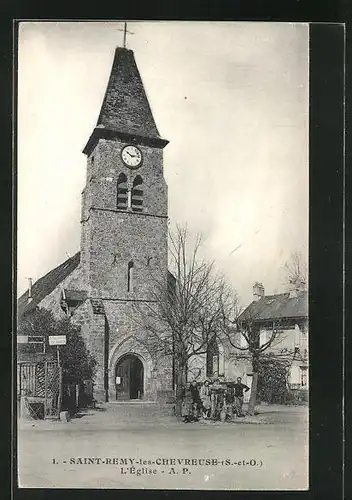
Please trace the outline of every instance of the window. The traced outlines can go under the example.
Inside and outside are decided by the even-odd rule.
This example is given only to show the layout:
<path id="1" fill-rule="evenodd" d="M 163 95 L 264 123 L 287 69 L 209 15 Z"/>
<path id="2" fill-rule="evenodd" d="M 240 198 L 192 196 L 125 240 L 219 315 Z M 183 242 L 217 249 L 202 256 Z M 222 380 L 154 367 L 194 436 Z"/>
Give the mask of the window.
<path id="1" fill-rule="evenodd" d="M 267 331 L 263 329 L 263 330 L 260 331 L 260 346 L 263 346 L 268 340 L 268 338 Z"/>
<path id="2" fill-rule="evenodd" d="M 127 290 L 128 292 L 132 292 L 133 290 L 133 269 L 134 265 L 132 260 L 128 264 L 128 269 L 127 286 Z"/>
<path id="3" fill-rule="evenodd" d="M 301 384 L 301 372 L 300 367 L 296 365 L 292 365 L 290 371 L 290 382 L 291 388 L 299 388 Z"/>
<path id="4" fill-rule="evenodd" d="M 240 333 L 240 347 L 245 348 L 249 347 L 248 346 L 248 343 L 246 339 L 242 333 Z"/>
<path id="5" fill-rule="evenodd" d="M 299 327 L 299 325 L 295 324 L 294 330 L 295 328 L 294 339 L 294 346 L 296 347 L 300 347 L 301 343 L 301 331 Z"/>
<path id="6" fill-rule="evenodd" d="M 142 190 L 143 182 L 141 175 L 137 175 L 134 180 L 132 189 L 131 198 L 131 207 L 133 211 L 137 212 L 141 212 L 143 209 L 143 188 Z"/>
<path id="7" fill-rule="evenodd" d="M 218 376 L 219 374 L 219 350 L 217 342 L 215 338 L 213 337 L 210 341 L 208 346 L 206 360 L 206 375 L 207 377 Z"/>
<path id="8" fill-rule="evenodd" d="M 126 210 L 127 208 L 127 178 L 125 174 L 121 173 L 118 178 L 117 187 L 117 208 L 120 209 Z"/>
<path id="9" fill-rule="evenodd" d="M 302 367 L 300 368 L 301 374 L 301 387 L 306 388 L 308 385 L 308 371 L 306 367 Z"/>

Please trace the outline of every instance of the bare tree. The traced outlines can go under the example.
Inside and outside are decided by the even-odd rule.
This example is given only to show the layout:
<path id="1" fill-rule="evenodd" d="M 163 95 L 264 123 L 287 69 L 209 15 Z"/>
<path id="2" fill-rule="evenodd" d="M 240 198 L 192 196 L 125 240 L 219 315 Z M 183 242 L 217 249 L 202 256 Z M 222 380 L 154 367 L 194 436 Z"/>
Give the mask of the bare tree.
<path id="1" fill-rule="evenodd" d="M 256 320 L 255 316 L 251 311 L 250 305 L 243 313 L 239 314 L 235 307 L 233 311 L 235 314 L 231 317 L 224 315 L 223 333 L 231 346 L 236 349 L 234 356 L 238 358 L 246 359 L 250 361 L 252 366 L 252 382 L 250 399 L 248 407 L 248 414 L 253 416 L 257 400 L 258 378 L 260 360 L 269 348 L 281 342 L 279 335 L 280 332 L 278 328 L 279 325 L 273 322 L 271 331 L 265 341 L 261 341 L 260 334 L 260 327 Z"/>
<path id="2" fill-rule="evenodd" d="M 172 356 L 174 361 L 176 380 L 176 415 L 181 416 L 182 398 L 186 383 L 188 362 L 192 357 L 206 354 L 210 340 L 219 335 L 222 326 L 224 310 L 223 306 L 226 302 L 229 288 L 223 277 L 215 272 L 214 265 L 200 258 L 201 237 L 197 235 L 193 245 L 191 245 L 191 237 L 186 228 L 177 227 L 175 234 L 170 234 L 170 266 L 172 273 L 167 280 L 164 273 L 157 272 L 151 273 L 151 301 L 143 304 L 135 303 L 137 321 L 142 322 L 144 330 L 147 330 L 148 346 L 155 353 Z"/>
<path id="3" fill-rule="evenodd" d="M 285 283 L 291 288 L 295 288 L 298 290 L 307 290 L 308 283 L 307 274 L 307 263 L 306 263 L 302 253 L 296 251 L 291 254 L 291 258 L 287 261 L 283 267 L 284 277 Z"/>

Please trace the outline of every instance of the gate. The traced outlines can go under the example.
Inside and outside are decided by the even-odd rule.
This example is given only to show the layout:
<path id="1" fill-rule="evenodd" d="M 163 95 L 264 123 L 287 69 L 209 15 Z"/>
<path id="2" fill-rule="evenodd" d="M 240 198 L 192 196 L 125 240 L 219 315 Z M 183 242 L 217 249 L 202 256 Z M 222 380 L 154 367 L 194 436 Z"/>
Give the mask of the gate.
<path id="1" fill-rule="evenodd" d="M 25 408 L 21 407 L 21 411 L 27 411 L 32 418 L 50 418 L 58 416 L 60 385 L 60 369 L 56 361 L 45 361 L 38 362 L 19 362 L 17 366 L 17 391 L 20 402 Z"/>

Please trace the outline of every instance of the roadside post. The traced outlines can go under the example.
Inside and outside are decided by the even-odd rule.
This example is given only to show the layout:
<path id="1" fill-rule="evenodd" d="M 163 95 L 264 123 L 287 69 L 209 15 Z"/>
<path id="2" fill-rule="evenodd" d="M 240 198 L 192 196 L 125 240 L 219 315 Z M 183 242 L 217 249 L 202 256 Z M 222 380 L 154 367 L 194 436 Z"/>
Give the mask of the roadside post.
<path id="1" fill-rule="evenodd" d="M 64 335 L 58 335 L 56 336 L 49 336 L 49 345 L 56 345 L 57 349 L 57 361 L 59 373 L 59 390 L 57 410 L 58 412 L 58 417 L 60 420 L 60 415 L 62 406 L 63 390 L 63 374 L 62 365 L 60 357 L 60 346 L 62 345 L 66 345 L 66 336 Z"/>

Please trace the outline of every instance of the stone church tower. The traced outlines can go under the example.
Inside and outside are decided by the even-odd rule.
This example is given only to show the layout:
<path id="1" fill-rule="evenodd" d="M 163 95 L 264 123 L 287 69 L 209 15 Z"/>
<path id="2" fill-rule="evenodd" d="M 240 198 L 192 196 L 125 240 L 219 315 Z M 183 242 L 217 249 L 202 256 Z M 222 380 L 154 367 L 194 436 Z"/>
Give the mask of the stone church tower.
<path id="1" fill-rule="evenodd" d="M 79 324 L 87 345 L 99 362 L 95 386 L 95 398 L 100 401 L 134 399 L 154 400 L 168 398 L 172 389 L 172 360 L 167 358 L 157 359 L 142 340 L 147 333 L 132 319 L 134 303 L 142 304 L 152 300 L 153 282 L 150 278 L 152 271 L 158 272 L 167 281 L 167 232 L 168 214 L 167 188 L 163 173 L 163 149 L 169 141 L 161 138 L 157 129 L 132 50 L 117 47 L 110 76 L 97 123 L 83 151 L 87 158 L 86 184 L 82 193 L 81 228 L 81 252 L 39 280 L 32 287 L 32 301 L 28 302 L 28 291 L 19 300 L 19 314 L 22 306 L 27 310 L 36 306 L 48 308 L 58 315 L 69 314 L 75 324 Z"/>

